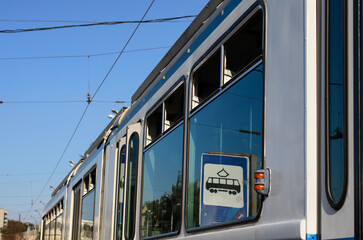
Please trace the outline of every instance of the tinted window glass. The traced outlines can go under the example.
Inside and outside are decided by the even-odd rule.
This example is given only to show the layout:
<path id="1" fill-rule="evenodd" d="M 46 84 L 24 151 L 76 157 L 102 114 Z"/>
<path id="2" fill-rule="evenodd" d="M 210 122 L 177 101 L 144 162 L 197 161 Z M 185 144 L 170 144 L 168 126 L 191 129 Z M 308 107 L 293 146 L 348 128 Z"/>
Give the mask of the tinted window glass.
<path id="1" fill-rule="evenodd" d="M 119 170 L 119 177 L 118 182 L 119 180 L 118 199 L 118 203 L 117 210 L 118 208 L 117 217 L 117 235 L 116 239 L 118 240 L 122 239 L 122 231 L 123 211 L 123 205 L 124 191 L 125 171 L 126 151 L 126 147 L 124 144 L 121 149 L 120 157 Z"/>
<path id="2" fill-rule="evenodd" d="M 88 240 L 93 239 L 93 224 L 94 210 L 95 190 L 93 189 L 83 197 L 82 202 L 82 207 L 81 226 L 81 230 L 80 239 L 83 240 Z"/>
<path id="3" fill-rule="evenodd" d="M 74 196 L 73 203 L 73 212 L 72 231 L 72 240 L 78 240 L 79 232 L 79 227 L 80 223 L 79 221 L 81 202 L 81 187 L 82 185 L 80 181 L 73 189 L 73 198 Z"/>
<path id="4" fill-rule="evenodd" d="M 214 100 L 190 118 L 189 155 L 187 209 L 187 224 L 189 228 L 209 226 L 220 223 L 235 221 L 256 215 L 259 202 L 253 188 L 251 175 L 256 169 L 261 167 L 263 152 L 263 68 L 261 64 Z"/>
<path id="5" fill-rule="evenodd" d="M 328 95 L 329 99 L 328 104 L 328 154 L 329 158 L 328 163 L 328 186 L 331 200 L 336 203 L 342 198 L 344 186 L 344 172 L 346 171 L 344 162 L 345 154 L 345 136 L 344 138 L 345 132 L 345 111 L 344 106 L 345 102 L 344 85 L 345 80 L 344 71 L 344 13 L 345 5 L 343 0 L 333 0 L 328 3 L 329 9 L 329 16 L 328 20 L 329 24 L 328 39 Z"/>
<path id="6" fill-rule="evenodd" d="M 180 125 L 160 141 L 145 152 L 144 159 L 143 194 L 142 198 L 141 219 L 141 237 L 147 237 L 171 232 L 175 232 L 180 229 L 181 215 L 182 185 L 183 140 L 183 125 Z"/>
<path id="7" fill-rule="evenodd" d="M 50 231 L 49 238 L 50 240 L 54 240 L 55 232 L 55 220 L 52 220 L 50 224 Z"/>
<path id="8" fill-rule="evenodd" d="M 137 173 L 138 165 L 137 167 L 138 159 L 138 136 L 135 132 L 130 138 L 129 147 L 129 167 L 128 186 L 126 216 L 126 230 L 125 235 L 126 239 L 132 239 L 134 235 L 135 228 L 136 204 L 137 188 L 136 190 L 137 178 Z"/>
<path id="9" fill-rule="evenodd" d="M 56 224 L 56 235 L 55 239 L 58 240 L 60 240 L 62 236 L 62 229 L 63 219 L 63 215 L 61 214 L 57 217 Z"/>

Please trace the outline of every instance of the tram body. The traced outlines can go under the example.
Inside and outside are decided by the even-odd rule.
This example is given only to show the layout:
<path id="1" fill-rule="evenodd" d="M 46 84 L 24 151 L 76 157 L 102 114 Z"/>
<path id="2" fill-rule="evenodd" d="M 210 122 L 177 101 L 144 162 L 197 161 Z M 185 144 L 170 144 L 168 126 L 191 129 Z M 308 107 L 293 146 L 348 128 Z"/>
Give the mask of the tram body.
<path id="1" fill-rule="evenodd" d="M 43 212 L 42 227 L 42 240 L 103 239 L 362 239 L 362 185 L 360 111 L 360 46 L 359 29 L 360 1 L 266 0 L 211 0 L 135 93 L 130 107 L 121 110 L 85 153 L 85 158 L 81 159 L 53 193 Z"/>

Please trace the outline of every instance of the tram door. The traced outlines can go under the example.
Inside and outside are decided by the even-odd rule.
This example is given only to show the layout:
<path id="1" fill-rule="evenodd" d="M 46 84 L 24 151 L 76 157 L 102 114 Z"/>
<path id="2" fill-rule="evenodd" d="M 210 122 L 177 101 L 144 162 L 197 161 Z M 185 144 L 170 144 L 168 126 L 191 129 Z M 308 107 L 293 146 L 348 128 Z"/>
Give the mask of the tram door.
<path id="1" fill-rule="evenodd" d="M 141 122 L 127 126 L 126 147 L 126 161 L 125 178 L 124 207 L 123 214 L 124 218 L 123 223 L 123 239 L 132 239 L 136 236 L 138 236 L 138 227 L 139 211 L 137 211 L 137 203 L 140 196 L 138 189 L 141 183 L 138 180 L 138 176 L 140 173 L 140 165 L 141 153 L 140 149 L 141 143 Z"/>

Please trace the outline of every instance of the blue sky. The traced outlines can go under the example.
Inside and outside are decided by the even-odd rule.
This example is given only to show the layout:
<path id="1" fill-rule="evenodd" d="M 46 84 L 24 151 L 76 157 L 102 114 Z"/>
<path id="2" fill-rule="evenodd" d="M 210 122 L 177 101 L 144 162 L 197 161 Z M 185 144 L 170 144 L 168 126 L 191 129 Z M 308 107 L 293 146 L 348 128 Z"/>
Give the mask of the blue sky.
<path id="1" fill-rule="evenodd" d="M 54 175 L 37 201 L 35 201 L 61 156 L 87 104 L 86 102 L 72 103 L 10 103 L 14 102 L 45 101 L 70 101 L 85 100 L 89 90 L 92 97 L 118 55 L 65 58 L 22 59 L 12 60 L 8 58 L 31 57 L 89 55 L 121 51 L 126 42 L 135 28 L 137 24 L 126 24 L 110 26 L 99 26 L 42 31 L 19 33 L 0 33 L 0 101 L 4 102 L 0 107 L 0 207 L 9 211 L 9 218 L 17 220 L 21 213 L 21 220 L 39 223 L 43 206 L 40 201 L 47 203 L 51 195 L 50 185 L 56 187 L 71 168 L 68 163 L 71 159 L 75 163 L 110 121 L 107 115 L 111 114 L 111 109 L 119 109 L 124 106 L 129 106 L 132 95 L 139 86 L 191 22 L 192 18 L 173 22 L 142 24 L 125 51 L 152 48 L 162 48 L 153 50 L 124 53 L 92 102 L 78 130 Z M 51 20 L 99 22 L 106 21 L 139 20 L 143 16 L 151 1 L 120 1 L 70 0 L 56 1 L 34 0 L 0 1 L 0 30 L 46 27 L 74 24 L 69 22 L 13 22 L 5 20 Z M 198 14 L 209 0 L 156 0 L 145 19 L 163 18 Z M 115 103 L 111 101 L 129 101 L 124 104 Z"/>

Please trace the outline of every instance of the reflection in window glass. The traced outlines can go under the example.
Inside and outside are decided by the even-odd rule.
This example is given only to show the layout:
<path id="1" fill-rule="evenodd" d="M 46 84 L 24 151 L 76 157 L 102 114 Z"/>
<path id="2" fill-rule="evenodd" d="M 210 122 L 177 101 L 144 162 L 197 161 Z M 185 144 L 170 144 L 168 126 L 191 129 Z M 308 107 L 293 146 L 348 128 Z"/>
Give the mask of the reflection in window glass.
<path id="1" fill-rule="evenodd" d="M 187 214 L 187 226 L 191 228 L 208 226 L 220 223 L 235 221 L 256 215 L 259 203 L 257 196 L 252 189 L 251 173 L 256 169 L 261 167 L 263 148 L 263 66 L 260 64 L 217 98 L 190 118 L 189 160 L 188 179 Z M 226 179 L 226 184 L 220 184 L 219 179 Z M 237 186 L 234 186 L 234 180 L 238 180 Z M 210 162 L 202 166 L 203 161 Z M 208 177 L 213 177 L 212 181 L 208 181 Z M 204 186 L 201 193 L 201 186 Z M 241 166 L 236 166 L 241 162 Z M 235 164 L 237 165 L 231 168 Z"/>
<path id="2" fill-rule="evenodd" d="M 124 191 L 125 171 L 126 151 L 126 147 L 124 144 L 121 149 L 120 157 L 119 172 L 119 177 L 118 182 L 119 180 L 118 200 L 118 204 L 117 209 L 118 209 L 117 216 L 117 233 L 116 239 L 118 240 L 122 239 L 122 230 L 123 210 L 123 205 Z"/>
<path id="3" fill-rule="evenodd" d="M 49 222 L 47 219 L 44 226 L 44 240 L 49 240 Z"/>
<path id="4" fill-rule="evenodd" d="M 329 48 L 328 61 L 328 89 L 329 101 L 328 106 L 329 124 L 328 122 L 329 140 L 328 146 L 329 152 L 329 160 L 328 164 L 329 168 L 328 173 L 328 178 L 330 197 L 336 204 L 342 197 L 344 185 L 344 173 L 345 169 L 344 162 L 344 157 L 345 153 L 344 148 L 344 69 L 344 16 L 344 0 L 335 0 L 333 1 L 329 1 L 329 27 L 328 44 Z"/>
<path id="5" fill-rule="evenodd" d="M 83 240 L 91 240 L 93 237 L 93 227 L 94 207 L 95 191 L 93 190 L 83 197 L 82 202 L 81 230 L 80 239 Z"/>
<path id="6" fill-rule="evenodd" d="M 72 233 L 72 240 L 78 240 L 79 238 L 79 230 L 80 224 L 79 220 L 81 203 L 81 190 L 82 182 L 80 181 L 74 186 L 73 191 L 73 198 L 74 196 L 73 205 L 73 209 Z"/>
<path id="7" fill-rule="evenodd" d="M 56 240 L 60 240 L 62 236 L 62 232 L 63 214 L 61 214 L 57 217 L 56 222 L 56 233 L 55 238 Z"/>
<path id="8" fill-rule="evenodd" d="M 55 230 L 55 220 L 52 220 L 50 224 L 50 231 L 49 238 L 50 240 L 54 240 Z"/>
<path id="9" fill-rule="evenodd" d="M 138 157 L 138 136 L 135 132 L 130 138 L 129 145 L 129 167 L 128 186 L 126 216 L 126 230 L 125 235 L 126 239 L 132 239 L 134 235 L 135 231 L 136 204 L 136 198 L 137 194 L 136 190 L 137 178 L 137 173 L 138 165 L 137 167 Z"/>
<path id="10" fill-rule="evenodd" d="M 172 232 L 176 232 L 180 229 L 181 215 L 182 183 L 182 176 L 183 142 L 183 125 L 180 125 L 160 141 L 145 152 L 144 159 L 143 194 L 142 198 L 141 219 L 141 237 L 147 237 Z"/>

